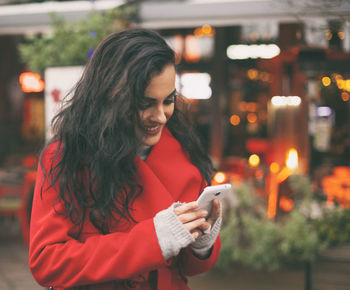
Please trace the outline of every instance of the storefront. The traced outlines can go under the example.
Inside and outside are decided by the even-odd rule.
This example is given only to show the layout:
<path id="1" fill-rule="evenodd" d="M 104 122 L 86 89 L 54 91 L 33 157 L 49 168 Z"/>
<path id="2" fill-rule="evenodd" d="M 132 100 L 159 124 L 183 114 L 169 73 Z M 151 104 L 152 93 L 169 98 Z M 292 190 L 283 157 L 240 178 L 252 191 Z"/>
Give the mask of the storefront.
<path id="1" fill-rule="evenodd" d="M 203 145 L 208 151 L 221 175 L 220 179 L 213 181 L 238 183 L 244 180 L 253 181 L 256 191 L 268 200 L 269 216 L 274 218 L 278 211 L 278 193 L 284 181 L 293 173 L 311 175 L 323 198 L 349 203 L 347 190 L 342 196 L 335 196 L 332 181 L 337 180 L 340 171 L 332 171 L 338 167 L 349 167 L 349 151 L 350 36 L 349 22 L 344 20 L 350 15 L 350 4 L 345 0 L 336 6 L 314 7 L 289 6 L 288 1 L 261 1 L 185 1 L 139 2 L 138 7 L 138 22 L 133 24 L 157 30 L 162 34 L 177 53 L 178 79 L 177 89 L 189 100 L 191 115 L 200 135 Z M 5 76 L 0 83 L 2 94 L 0 98 L 2 117 L 0 127 L 7 141 L 2 143 L 0 153 L 3 163 L 16 154 L 37 153 L 45 138 L 44 119 L 51 113 L 44 110 L 44 90 L 26 92 L 17 80 L 26 68 L 20 61 L 16 48 L 24 39 L 24 34 L 49 31 L 48 5 L 43 2 L 41 13 L 38 5 L 35 13 L 25 9 L 21 16 L 13 14 L 10 8 L 2 10 L 4 23 L 0 22 L 0 41 L 9 45 L 2 47 L 1 74 Z M 57 3 L 56 10 L 70 21 L 85 15 L 88 10 L 104 10 L 123 4 L 110 1 L 95 1 L 79 11 L 73 2 Z M 47 95 L 53 100 L 58 96 L 53 88 Z M 8 129 L 8 122 L 16 121 L 15 129 Z M 14 80 L 16 91 L 9 88 L 10 79 Z M 334 178 L 327 182 L 323 183 L 326 176 Z M 37 82 L 46 81 L 43 74 Z M 9 138 L 11 131 L 16 135 Z"/>

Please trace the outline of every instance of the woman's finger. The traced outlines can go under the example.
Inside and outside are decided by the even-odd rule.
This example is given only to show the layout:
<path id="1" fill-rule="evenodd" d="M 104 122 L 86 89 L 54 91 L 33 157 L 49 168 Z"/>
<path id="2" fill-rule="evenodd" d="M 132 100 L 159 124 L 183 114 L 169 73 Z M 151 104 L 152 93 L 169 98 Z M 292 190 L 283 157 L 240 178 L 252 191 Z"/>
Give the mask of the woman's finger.
<path id="1" fill-rule="evenodd" d="M 185 203 L 175 208 L 174 207 L 174 212 L 177 216 L 187 212 L 188 211 L 193 210 L 198 208 L 198 202 L 194 201 L 193 202 L 187 203 Z"/>
<path id="2" fill-rule="evenodd" d="M 205 231 L 211 228 L 211 224 L 207 221 L 203 223 L 199 228 L 201 231 Z"/>
<path id="3" fill-rule="evenodd" d="M 208 213 L 206 210 L 196 210 L 188 212 L 178 215 L 179 220 L 184 224 L 197 219 L 207 217 Z"/>
<path id="4" fill-rule="evenodd" d="M 212 208 L 211 212 L 207 220 L 210 224 L 211 225 L 213 225 L 216 220 L 221 214 L 221 205 L 219 200 L 215 198 L 212 202 L 213 205 Z"/>
<path id="5" fill-rule="evenodd" d="M 191 232 L 195 229 L 198 228 L 206 221 L 205 218 L 199 218 L 201 219 L 197 219 L 193 221 L 183 224 L 186 229 L 190 232 Z"/>

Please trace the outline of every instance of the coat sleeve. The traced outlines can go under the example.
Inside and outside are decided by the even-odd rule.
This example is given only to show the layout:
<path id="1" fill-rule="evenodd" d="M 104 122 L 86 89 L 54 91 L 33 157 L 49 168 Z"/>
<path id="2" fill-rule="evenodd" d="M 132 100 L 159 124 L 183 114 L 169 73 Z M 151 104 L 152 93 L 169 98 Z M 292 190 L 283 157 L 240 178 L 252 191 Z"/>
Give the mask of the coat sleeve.
<path id="1" fill-rule="evenodd" d="M 150 270 L 168 265 L 162 255 L 155 231 L 153 219 L 146 220 L 137 224 L 128 232 L 119 232 L 103 235 L 96 233 L 91 235 L 82 242 L 72 238 L 69 233 L 73 226 L 70 220 L 62 215 L 58 214 L 53 205 L 58 192 L 52 187 L 47 189 L 47 180 L 45 180 L 42 193 L 43 172 L 41 166 L 39 165 L 33 203 L 30 232 L 29 266 L 36 281 L 43 286 L 68 287 L 97 283 L 121 279 L 128 279 L 141 273 L 149 272 Z"/>
<path id="2" fill-rule="evenodd" d="M 220 236 L 218 236 L 212 248 L 211 253 L 209 257 L 205 259 L 201 259 L 194 255 L 193 251 L 192 251 L 191 247 L 189 247 L 185 248 L 183 254 L 182 252 L 183 266 L 183 274 L 186 276 L 192 276 L 200 274 L 209 271 L 214 266 L 217 261 L 219 257 L 220 252 L 221 244 Z"/>

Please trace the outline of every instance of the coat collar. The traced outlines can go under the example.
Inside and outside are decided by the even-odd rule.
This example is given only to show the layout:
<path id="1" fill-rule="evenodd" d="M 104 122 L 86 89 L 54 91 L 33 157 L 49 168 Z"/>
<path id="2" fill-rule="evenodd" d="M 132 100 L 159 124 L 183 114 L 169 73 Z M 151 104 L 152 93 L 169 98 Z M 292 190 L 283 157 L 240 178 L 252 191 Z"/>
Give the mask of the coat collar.
<path id="1" fill-rule="evenodd" d="M 188 202 L 196 199 L 199 193 L 202 183 L 202 177 L 198 170 L 190 161 L 187 154 L 183 151 L 180 143 L 176 140 L 168 129 L 164 128 L 159 142 L 153 148 L 147 159 L 144 161 L 136 155 L 135 163 L 137 167 L 137 182 L 142 185 L 143 191 L 136 199 L 133 204 L 135 219 L 138 220 L 152 217 L 159 211 L 167 208 L 173 203 L 177 201 Z"/>

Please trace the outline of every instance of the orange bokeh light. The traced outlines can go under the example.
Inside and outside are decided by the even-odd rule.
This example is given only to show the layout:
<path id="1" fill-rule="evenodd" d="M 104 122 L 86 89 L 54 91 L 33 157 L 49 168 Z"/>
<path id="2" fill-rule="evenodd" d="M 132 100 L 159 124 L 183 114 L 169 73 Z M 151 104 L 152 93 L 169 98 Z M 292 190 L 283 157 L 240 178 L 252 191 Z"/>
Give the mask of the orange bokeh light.
<path id="1" fill-rule="evenodd" d="M 277 173 L 280 169 L 280 167 L 278 163 L 276 162 L 272 162 L 270 166 L 270 171 L 273 173 Z"/>
<path id="2" fill-rule="evenodd" d="M 254 113 L 250 113 L 247 115 L 247 119 L 249 123 L 255 123 L 257 120 L 257 115 Z"/>
<path id="3" fill-rule="evenodd" d="M 349 93 L 345 92 L 342 92 L 341 95 L 342 99 L 344 102 L 349 101 Z"/>
<path id="4" fill-rule="evenodd" d="M 240 117 L 237 115 L 232 115 L 230 118 L 230 123 L 234 126 L 236 126 L 240 124 Z"/>
<path id="5" fill-rule="evenodd" d="M 280 209 L 281 209 L 286 212 L 288 212 L 292 210 L 294 206 L 294 201 L 291 199 L 287 197 L 283 196 L 281 196 L 279 201 L 279 205 Z"/>
<path id="6" fill-rule="evenodd" d="M 39 74 L 34 73 L 30 72 L 22 72 L 19 77 L 19 81 L 21 85 L 22 91 L 26 93 L 35 92 L 41 92 L 43 91 L 45 87 L 45 83 L 44 82 L 41 78 Z"/>
<path id="7" fill-rule="evenodd" d="M 227 181 L 227 177 L 225 173 L 220 171 L 218 171 L 214 176 L 213 180 L 214 182 L 212 183 L 216 184 L 220 184 L 223 183 Z"/>

